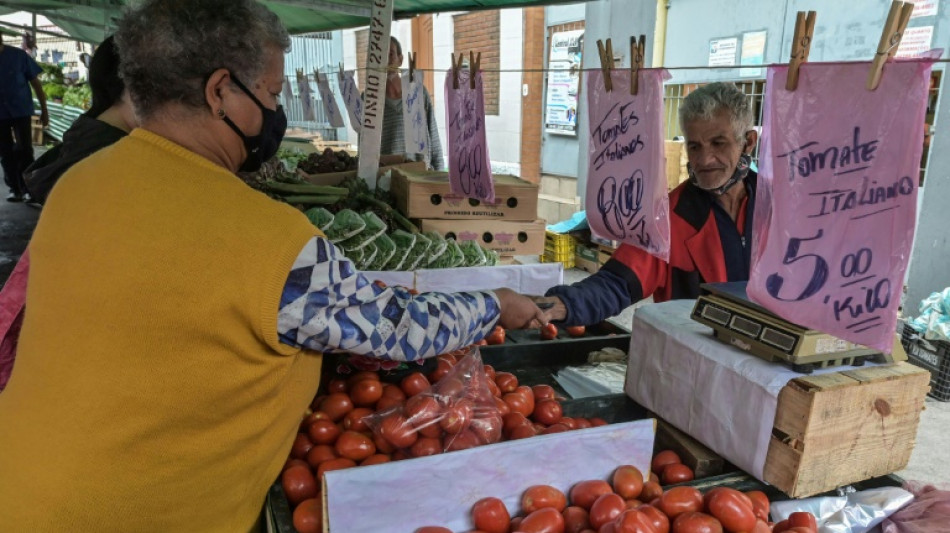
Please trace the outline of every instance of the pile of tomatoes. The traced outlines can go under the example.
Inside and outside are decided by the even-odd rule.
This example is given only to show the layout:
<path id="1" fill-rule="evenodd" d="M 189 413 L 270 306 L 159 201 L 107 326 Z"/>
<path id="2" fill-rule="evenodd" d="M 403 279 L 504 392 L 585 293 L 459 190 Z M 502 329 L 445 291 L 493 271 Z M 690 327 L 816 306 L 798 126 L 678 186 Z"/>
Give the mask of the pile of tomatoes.
<path id="1" fill-rule="evenodd" d="M 501 326 L 495 326 L 491 332 L 482 340 L 475 345 L 495 345 L 504 344 L 506 337 L 506 330 Z M 553 340 L 557 338 L 558 334 L 558 327 L 550 323 L 539 328 L 539 335 L 542 340 Z M 564 328 L 568 335 L 573 338 L 582 337 L 586 335 L 586 326 L 568 326 Z"/>
<path id="2" fill-rule="evenodd" d="M 471 508 L 471 517 L 476 529 L 469 533 L 776 533 L 817 533 L 816 519 L 809 513 L 793 513 L 789 519 L 774 525 L 768 522 L 769 502 L 765 494 L 759 491 L 743 493 L 729 488 L 715 488 L 704 494 L 692 487 L 680 486 L 656 493 L 635 466 L 625 465 L 615 469 L 609 480 L 589 480 L 575 483 L 567 494 L 549 485 L 532 485 L 521 495 L 519 516 L 512 517 L 502 500 L 494 497 L 482 498 Z M 448 528 L 430 526 L 417 529 L 415 533 L 452 533 Z"/>

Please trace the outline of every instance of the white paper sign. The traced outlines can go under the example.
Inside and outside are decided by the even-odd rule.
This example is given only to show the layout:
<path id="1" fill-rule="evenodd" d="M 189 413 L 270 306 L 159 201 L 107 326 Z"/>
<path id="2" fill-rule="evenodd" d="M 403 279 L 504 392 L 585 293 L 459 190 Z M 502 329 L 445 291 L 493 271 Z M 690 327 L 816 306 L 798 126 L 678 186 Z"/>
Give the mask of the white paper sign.
<path id="1" fill-rule="evenodd" d="M 584 29 L 552 33 L 548 62 L 549 67 L 546 99 L 545 130 L 550 133 L 576 135 L 577 109 Z"/>
<path id="2" fill-rule="evenodd" d="M 298 70 L 296 75 L 298 87 L 298 93 L 302 107 L 304 121 L 315 121 L 316 119 L 313 105 L 313 101 L 309 81 L 302 71 Z"/>
<path id="3" fill-rule="evenodd" d="M 939 0 L 908 0 L 915 5 L 911 17 L 912 18 L 937 15 L 938 10 Z"/>
<path id="4" fill-rule="evenodd" d="M 924 26 L 907 28 L 904 33 L 897 51 L 895 55 L 900 58 L 909 57 L 919 57 L 931 49 L 934 26 Z"/>
<path id="5" fill-rule="evenodd" d="M 315 72 L 315 76 L 317 80 L 317 85 L 328 121 L 331 126 L 337 128 L 344 127 L 344 120 L 338 106 L 334 95 L 330 87 L 328 78 L 326 74 Z"/>
<path id="6" fill-rule="evenodd" d="M 363 95 L 363 105 L 362 126 L 359 139 L 359 156 L 358 176 L 365 180 L 371 190 L 375 189 L 377 180 L 383 121 L 385 106 L 386 74 L 385 69 L 388 65 L 393 6 L 395 0 L 373 0 L 368 39 L 366 85 Z"/>
<path id="7" fill-rule="evenodd" d="M 340 89 L 342 98 L 349 115 L 351 127 L 357 132 L 361 130 L 362 114 L 362 99 L 356 83 L 354 72 L 353 70 L 344 72 L 340 81 Z"/>
<path id="8" fill-rule="evenodd" d="M 414 72 L 412 81 L 410 81 L 408 72 L 402 74 L 403 113 L 405 148 L 407 154 L 421 154 L 428 168 L 430 161 L 430 149 L 428 123 L 425 105 L 423 78 L 423 72 Z"/>
<path id="9" fill-rule="evenodd" d="M 710 40 L 708 66 L 731 66 L 736 64 L 736 55 L 738 43 L 738 39 L 734 37 L 730 38 Z"/>

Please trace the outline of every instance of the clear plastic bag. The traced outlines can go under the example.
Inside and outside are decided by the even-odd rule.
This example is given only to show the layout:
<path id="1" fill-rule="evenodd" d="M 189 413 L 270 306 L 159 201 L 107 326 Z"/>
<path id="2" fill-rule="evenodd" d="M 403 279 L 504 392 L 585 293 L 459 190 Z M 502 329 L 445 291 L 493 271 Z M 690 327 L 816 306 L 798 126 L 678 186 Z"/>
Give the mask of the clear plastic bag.
<path id="1" fill-rule="evenodd" d="M 335 214 L 332 226 L 329 227 L 326 233 L 327 237 L 331 242 L 336 243 L 343 241 L 358 234 L 365 229 L 366 223 L 362 217 L 354 211 L 349 209 L 344 209 Z"/>
<path id="2" fill-rule="evenodd" d="M 486 259 L 483 251 L 476 241 L 472 240 L 468 240 L 462 242 L 459 246 L 465 259 L 464 266 L 469 267 L 482 266 L 486 264 Z"/>
<path id="3" fill-rule="evenodd" d="M 385 269 L 386 264 L 387 264 L 396 252 L 396 245 L 388 235 L 383 234 L 376 238 L 375 243 L 377 250 L 377 254 L 372 263 L 367 268 L 367 270 L 379 271 Z"/>
<path id="4" fill-rule="evenodd" d="M 415 242 L 409 253 L 408 261 L 412 263 L 409 265 L 404 264 L 403 269 L 408 271 L 416 269 L 425 264 L 428 258 L 427 252 L 431 245 L 431 240 L 423 234 L 416 234 Z"/>
<path id="5" fill-rule="evenodd" d="M 502 434 L 502 418 L 488 384 L 490 378 L 486 375 L 480 355 L 476 348 L 469 348 L 465 353 L 442 377 L 426 390 L 409 398 L 403 403 L 369 416 L 365 419 L 367 424 L 380 439 L 390 444 L 394 449 L 401 450 L 410 457 L 415 457 L 470 448 L 500 441 Z"/>
<path id="6" fill-rule="evenodd" d="M 333 223 L 334 219 L 334 215 L 326 209 L 322 207 L 315 207 L 306 211 L 305 214 L 312 224 L 322 231 L 326 233 Z"/>
<path id="7" fill-rule="evenodd" d="M 396 247 L 396 252 L 387 265 L 386 270 L 396 271 L 401 270 L 407 270 L 405 267 L 407 262 L 412 262 L 411 251 L 415 243 L 416 235 L 401 230 L 397 230 L 389 235 Z"/>

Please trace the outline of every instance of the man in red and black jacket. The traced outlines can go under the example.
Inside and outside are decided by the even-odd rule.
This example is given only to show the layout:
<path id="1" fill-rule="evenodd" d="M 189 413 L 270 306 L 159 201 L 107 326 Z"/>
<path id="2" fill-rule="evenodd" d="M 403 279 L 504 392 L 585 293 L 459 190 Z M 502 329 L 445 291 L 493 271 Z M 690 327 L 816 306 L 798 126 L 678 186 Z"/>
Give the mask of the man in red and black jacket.
<path id="1" fill-rule="evenodd" d="M 552 287 L 540 301 L 554 303 L 547 313 L 548 320 L 561 321 L 566 325 L 590 325 L 618 314 L 626 307 L 648 296 L 659 302 L 675 299 L 693 299 L 698 296 L 700 283 L 749 280 L 752 223 L 757 176 L 749 167 L 758 136 L 753 127 L 753 112 L 748 98 L 732 83 L 712 83 L 690 93 L 680 106 L 680 125 L 685 135 L 688 160 L 689 179 L 670 193 L 671 248 L 669 261 L 665 262 L 636 247 L 623 244 L 597 273 L 575 284 Z"/>

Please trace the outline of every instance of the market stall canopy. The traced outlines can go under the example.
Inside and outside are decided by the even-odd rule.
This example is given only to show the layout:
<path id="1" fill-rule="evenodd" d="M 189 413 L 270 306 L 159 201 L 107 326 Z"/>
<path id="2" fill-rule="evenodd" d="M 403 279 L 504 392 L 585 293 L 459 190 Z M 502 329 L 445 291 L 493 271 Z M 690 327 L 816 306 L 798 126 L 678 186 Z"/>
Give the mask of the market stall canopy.
<path id="1" fill-rule="evenodd" d="M 82 41 L 98 43 L 115 31 L 117 22 L 126 6 L 136 4 L 139 0 L 0 0 L 0 12 L 26 11 L 43 15 L 73 38 Z M 263 4 L 279 16 L 289 31 L 294 34 L 341 29 L 368 25 L 372 0 L 260 0 Z M 394 18 L 408 18 L 419 14 L 449 11 L 465 11 L 546 5 L 550 4 L 576 2 L 576 0 L 395 0 Z"/>

